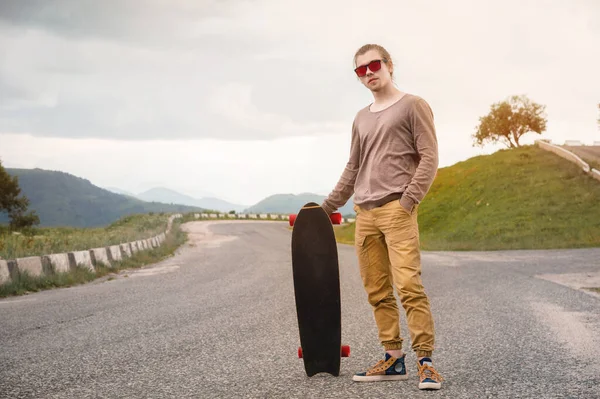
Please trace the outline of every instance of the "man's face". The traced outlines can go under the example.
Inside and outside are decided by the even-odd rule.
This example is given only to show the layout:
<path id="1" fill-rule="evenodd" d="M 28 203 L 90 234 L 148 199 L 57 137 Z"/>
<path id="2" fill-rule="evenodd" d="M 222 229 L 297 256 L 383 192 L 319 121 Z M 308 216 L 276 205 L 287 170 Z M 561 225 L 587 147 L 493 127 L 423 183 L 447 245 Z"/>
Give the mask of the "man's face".
<path id="1" fill-rule="evenodd" d="M 357 57 L 356 64 L 358 71 L 357 75 L 363 84 L 371 91 L 379 91 L 391 82 L 391 74 L 387 63 L 383 62 L 383 58 L 379 52 L 375 50 L 370 50 L 367 52 Z M 381 60 L 380 64 L 374 61 Z M 376 69 L 376 71 L 372 71 L 371 68 Z"/>

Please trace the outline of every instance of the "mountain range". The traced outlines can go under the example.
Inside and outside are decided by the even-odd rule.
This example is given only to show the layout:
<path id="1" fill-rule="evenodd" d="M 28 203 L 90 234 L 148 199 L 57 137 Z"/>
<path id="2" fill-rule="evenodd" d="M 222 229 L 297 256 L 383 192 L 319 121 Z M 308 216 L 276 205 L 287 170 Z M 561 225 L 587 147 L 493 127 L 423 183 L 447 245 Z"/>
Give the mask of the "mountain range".
<path id="1" fill-rule="evenodd" d="M 158 187 L 152 188 L 137 195 L 118 188 L 110 187 L 106 187 L 106 189 L 115 193 L 126 195 L 145 201 L 152 202 L 158 202 L 168 204 L 176 204 L 196 207 L 223 212 L 228 212 L 232 211 L 240 212 L 247 208 L 247 205 L 236 204 L 214 197 L 209 197 L 195 198 L 164 187 Z"/>
<path id="2" fill-rule="evenodd" d="M 126 215 L 141 213 L 158 212 L 187 212 L 202 211 L 199 207 L 143 201 L 132 197 L 114 193 L 96 186 L 89 181 L 63 172 L 38 169 L 5 169 L 10 176 L 17 176 L 21 191 L 30 201 L 28 209 L 36 211 L 40 219 L 40 226 L 47 227 L 56 226 L 93 227 L 107 225 Z M 8 219 L 6 213 L 0 213 L 0 223 L 6 223 Z"/>
<path id="3" fill-rule="evenodd" d="M 230 212 L 232 209 L 238 213 L 297 213 L 300 208 L 305 204 L 309 202 L 314 202 L 321 204 L 325 197 L 314 193 L 288 194 L 276 194 L 268 197 L 249 207 L 244 205 L 235 204 L 216 198 L 195 198 L 164 187 L 157 187 L 136 195 L 129 193 L 124 190 L 116 189 L 110 189 L 122 194 L 131 196 L 146 201 L 151 201 L 172 204 L 177 204 L 193 206 L 224 212 Z M 350 199 L 345 206 L 337 210 L 345 215 L 350 214 L 354 214 L 352 199 Z"/>
<path id="4" fill-rule="evenodd" d="M 137 213 L 160 212 L 227 212 L 234 211 L 240 213 L 297 213 L 306 202 L 321 203 L 325 197 L 320 195 L 311 193 L 293 194 L 278 194 L 270 196 L 252 206 L 235 204 L 214 197 L 194 198 L 165 187 L 158 187 L 136 194 L 115 187 L 103 188 L 93 185 L 90 181 L 64 172 L 39 169 L 5 169 L 10 176 L 17 176 L 22 193 L 31 201 L 28 209 L 35 210 L 40 218 L 40 225 L 44 227 L 57 226 L 94 227 L 109 224 L 126 215 Z M 338 211 L 345 215 L 353 215 L 351 199 L 347 204 Z M 0 223 L 5 223 L 9 220 L 6 214 L 0 212 Z"/>
<path id="5" fill-rule="evenodd" d="M 324 196 L 312 193 L 302 193 L 297 195 L 293 194 L 278 194 L 270 196 L 245 210 L 245 212 L 250 213 L 297 213 L 303 205 L 309 202 L 314 202 L 320 205 L 326 197 Z M 355 213 L 353 209 L 353 198 L 350 198 L 345 205 L 338 210 L 342 215 L 354 215 Z"/>

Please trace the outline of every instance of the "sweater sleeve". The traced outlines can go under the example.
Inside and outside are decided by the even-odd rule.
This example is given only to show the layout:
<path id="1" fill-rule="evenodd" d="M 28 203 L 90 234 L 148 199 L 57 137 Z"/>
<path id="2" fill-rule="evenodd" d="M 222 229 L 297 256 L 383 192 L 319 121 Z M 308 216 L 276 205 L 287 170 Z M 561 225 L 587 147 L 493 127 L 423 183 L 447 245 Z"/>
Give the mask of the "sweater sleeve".
<path id="1" fill-rule="evenodd" d="M 334 189 L 324 201 L 322 207 L 329 215 L 340 208 L 345 205 L 354 192 L 354 187 L 360 164 L 360 141 L 358 133 L 356 130 L 356 119 L 352 126 L 352 135 L 350 153 L 349 159 L 339 180 Z"/>
<path id="2" fill-rule="evenodd" d="M 411 122 L 414 136 L 415 148 L 419 156 L 420 160 L 415 173 L 412 179 L 408 185 L 400 201 L 405 209 L 412 211 L 414 205 L 421 202 L 429 190 L 436 176 L 439 161 L 438 154 L 438 146 L 432 110 L 425 100 L 419 98 L 415 103 L 412 111 Z"/>

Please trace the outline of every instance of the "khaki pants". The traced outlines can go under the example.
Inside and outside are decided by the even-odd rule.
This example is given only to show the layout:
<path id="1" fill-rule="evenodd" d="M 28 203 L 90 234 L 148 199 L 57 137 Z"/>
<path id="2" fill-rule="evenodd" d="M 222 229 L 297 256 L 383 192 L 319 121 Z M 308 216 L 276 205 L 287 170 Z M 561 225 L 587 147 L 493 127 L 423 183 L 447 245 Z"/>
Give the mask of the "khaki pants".
<path id="1" fill-rule="evenodd" d="M 356 218 L 355 244 L 360 268 L 360 272 L 369 302 L 373 308 L 375 320 L 379 331 L 379 339 L 386 350 L 401 349 L 403 340 L 400 336 L 399 317 L 399 310 L 394 294 L 394 286 L 399 294 L 400 301 L 405 311 L 413 349 L 418 357 L 431 356 L 434 346 L 434 325 L 428 298 L 425 294 L 421 279 L 421 268 L 417 216 L 418 206 L 415 206 L 411 215 L 396 199 L 382 206 L 368 211 L 355 205 Z"/>

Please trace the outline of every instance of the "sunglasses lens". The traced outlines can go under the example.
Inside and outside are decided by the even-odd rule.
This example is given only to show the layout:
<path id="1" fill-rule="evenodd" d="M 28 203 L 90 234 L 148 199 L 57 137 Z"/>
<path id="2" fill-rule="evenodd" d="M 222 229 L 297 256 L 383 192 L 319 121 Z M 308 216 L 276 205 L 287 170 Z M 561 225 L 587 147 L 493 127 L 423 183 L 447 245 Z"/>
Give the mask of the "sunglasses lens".
<path id="1" fill-rule="evenodd" d="M 355 71 L 358 76 L 361 77 L 365 76 L 367 71 L 367 66 L 361 66 L 357 68 L 356 67 Z"/>
<path id="2" fill-rule="evenodd" d="M 369 69 L 373 72 L 375 72 L 381 69 L 381 61 L 377 60 L 378 61 L 374 61 L 369 64 Z"/>
<path id="3" fill-rule="evenodd" d="M 356 68 L 355 71 L 358 76 L 361 77 L 365 76 L 367 72 L 367 68 L 373 72 L 375 72 L 381 69 L 381 62 L 380 60 L 376 60 L 371 62 L 367 65 L 361 66 Z"/>

